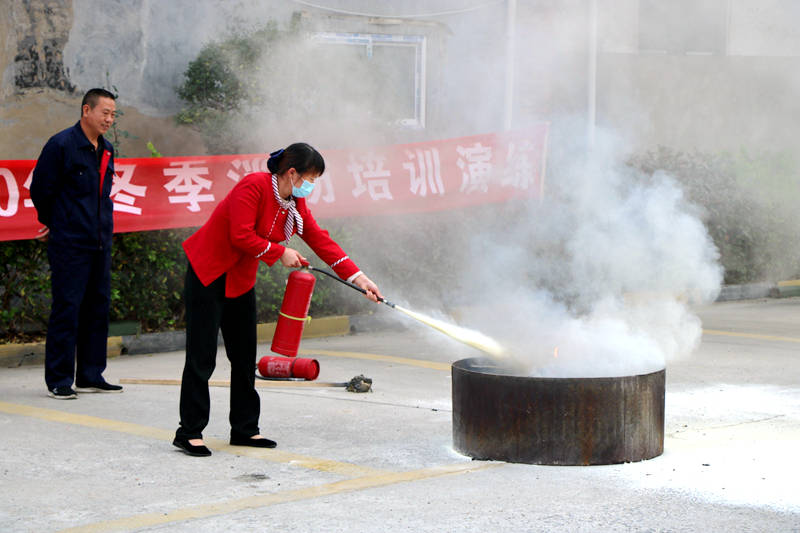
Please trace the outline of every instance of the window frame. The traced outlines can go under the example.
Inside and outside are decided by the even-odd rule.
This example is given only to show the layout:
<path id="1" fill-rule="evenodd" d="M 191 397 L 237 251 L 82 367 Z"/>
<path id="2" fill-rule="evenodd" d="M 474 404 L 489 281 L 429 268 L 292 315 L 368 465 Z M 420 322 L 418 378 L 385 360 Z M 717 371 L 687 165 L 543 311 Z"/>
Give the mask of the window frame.
<path id="1" fill-rule="evenodd" d="M 427 38 L 423 35 L 389 34 L 357 33 L 353 32 L 314 32 L 311 39 L 317 43 L 324 44 L 358 46 L 365 46 L 368 58 L 372 57 L 373 46 L 394 46 L 414 48 L 415 63 L 414 68 L 415 77 L 414 84 L 414 117 L 400 117 L 397 122 L 402 126 L 415 129 L 424 129 L 426 125 L 426 72 Z"/>

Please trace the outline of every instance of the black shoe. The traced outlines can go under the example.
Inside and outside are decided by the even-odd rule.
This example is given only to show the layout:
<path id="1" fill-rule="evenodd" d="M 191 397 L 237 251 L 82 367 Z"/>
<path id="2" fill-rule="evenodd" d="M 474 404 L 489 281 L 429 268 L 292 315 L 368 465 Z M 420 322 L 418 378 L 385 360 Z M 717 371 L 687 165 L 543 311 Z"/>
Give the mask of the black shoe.
<path id="1" fill-rule="evenodd" d="M 231 436 L 230 443 L 231 445 L 240 446 L 247 446 L 261 448 L 274 448 L 278 445 L 276 442 L 266 438 L 256 439 L 248 437 L 237 437 Z"/>
<path id="2" fill-rule="evenodd" d="M 123 387 L 119 385 L 115 385 L 102 381 L 103 382 L 82 385 L 76 383 L 76 391 L 80 393 L 122 393 Z"/>
<path id="3" fill-rule="evenodd" d="M 173 441 L 173 445 L 181 449 L 185 453 L 190 456 L 203 457 L 211 456 L 212 452 L 204 445 L 199 445 L 199 446 L 190 444 L 187 439 L 180 438 L 176 437 Z"/>
<path id="4" fill-rule="evenodd" d="M 48 396 L 49 396 L 55 399 L 65 400 L 68 399 L 76 399 L 77 395 L 75 391 L 71 387 L 65 386 L 60 387 L 56 387 L 48 391 Z"/>

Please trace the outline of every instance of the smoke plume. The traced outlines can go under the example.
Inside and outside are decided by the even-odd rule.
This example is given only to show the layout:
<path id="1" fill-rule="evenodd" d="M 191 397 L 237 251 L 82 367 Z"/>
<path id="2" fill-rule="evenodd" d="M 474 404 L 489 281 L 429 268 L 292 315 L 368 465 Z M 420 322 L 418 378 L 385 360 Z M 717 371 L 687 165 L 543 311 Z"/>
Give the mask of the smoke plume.
<path id="1" fill-rule="evenodd" d="M 701 221 L 699 209 L 687 202 L 678 183 L 662 171 L 645 176 L 623 165 L 625 154 L 612 134 L 600 132 L 595 148 L 584 156 L 574 153 L 556 164 L 543 202 L 530 202 L 513 211 L 489 233 L 476 233 L 472 239 L 475 262 L 465 269 L 463 285 L 476 290 L 475 301 L 490 302 L 465 312 L 464 321 L 503 342 L 522 371 L 542 376 L 577 377 L 631 375 L 660 370 L 670 361 L 689 355 L 699 343 L 702 328 L 690 305 L 715 299 L 723 279 L 718 254 Z"/>

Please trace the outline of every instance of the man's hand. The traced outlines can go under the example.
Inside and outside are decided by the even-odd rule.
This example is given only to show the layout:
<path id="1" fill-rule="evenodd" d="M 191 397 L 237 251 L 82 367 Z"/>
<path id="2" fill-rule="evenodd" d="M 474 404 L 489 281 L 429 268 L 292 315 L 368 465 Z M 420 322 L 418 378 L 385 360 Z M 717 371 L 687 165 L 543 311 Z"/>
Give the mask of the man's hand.
<path id="1" fill-rule="evenodd" d="M 38 231 L 38 236 L 37 234 L 36 240 L 38 240 L 42 242 L 46 242 L 48 240 L 49 234 L 49 228 L 46 226 L 42 226 Z"/>
<path id="2" fill-rule="evenodd" d="M 365 297 L 375 302 L 382 301 L 383 297 L 377 285 L 364 274 L 362 273 L 352 281 L 353 283 L 362 289 L 366 291 Z"/>
<path id="3" fill-rule="evenodd" d="M 283 266 L 291 268 L 297 268 L 301 267 L 304 263 L 308 264 L 306 258 L 302 256 L 299 252 L 293 249 L 287 247 L 284 252 L 280 259 Z"/>

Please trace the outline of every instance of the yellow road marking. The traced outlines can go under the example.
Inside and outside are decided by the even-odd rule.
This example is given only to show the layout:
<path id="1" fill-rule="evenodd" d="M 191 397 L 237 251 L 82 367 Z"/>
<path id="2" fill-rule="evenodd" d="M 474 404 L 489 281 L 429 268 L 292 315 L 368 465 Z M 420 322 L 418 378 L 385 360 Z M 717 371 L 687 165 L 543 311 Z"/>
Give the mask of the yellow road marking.
<path id="1" fill-rule="evenodd" d="M 300 353 L 304 355 L 323 355 L 328 356 L 380 361 L 420 367 L 432 369 L 449 371 L 451 368 L 451 363 L 444 363 L 415 359 L 384 355 L 367 353 L 343 351 L 308 349 L 301 349 Z"/>
<path id="2" fill-rule="evenodd" d="M 471 461 L 462 463 L 438 466 L 417 470 L 360 477 L 311 487 L 264 495 L 252 496 L 240 499 L 183 508 L 166 513 L 160 512 L 142 514 L 91 524 L 86 524 L 61 531 L 65 532 L 102 532 L 138 529 L 194 519 L 199 519 L 228 514 L 243 510 L 261 508 L 279 504 L 317 498 L 332 495 L 358 491 L 377 487 L 481 470 L 500 466 L 504 463 L 484 463 Z"/>
<path id="3" fill-rule="evenodd" d="M 234 455 L 260 458 L 273 463 L 284 463 L 312 470 L 327 472 L 349 477 L 375 475 L 385 473 L 386 470 L 361 466 L 354 464 L 306 456 L 277 449 L 267 449 L 236 446 L 231 446 L 225 440 L 210 438 L 203 438 L 207 445 L 214 451 L 226 452 Z"/>
<path id="4" fill-rule="evenodd" d="M 717 330 L 712 330 L 704 329 L 702 334 L 737 337 L 763 340 L 787 342 L 800 343 L 800 338 L 777 336 L 765 335 L 749 333 L 742 333 Z"/>
<path id="5" fill-rule="evenodd" d="M 143 425 L 106 419 L 92 416 L 70 413 L 54 410 L 4 402 L 0 402 L 0 412 L 34 418 L 43 420 L 112 431 L 170 442 L 174 439 L 174 432 Z M 225 440 L 208 438 L 205 441 L 212 450 L 230 453 L 235 455 L 259 458 L 274 463 L 286 463 L 304 468 L 333 473 L 349 477 L 382 474 L 385 470 L 360 466 L 353 464 L 301 455 L 278 450 L 231 446 Z"/>
<path id="6" fill-rule="evenodd" d="M 172 441 L 175 432 L 143 425 L 106 419 L 92 416 L 65 412 L 54 410 L 4 402 L 0 402 L 0 411 L 10 414 L 30 417 L 48 421 L 101 429 L 149 438 Z"/>

